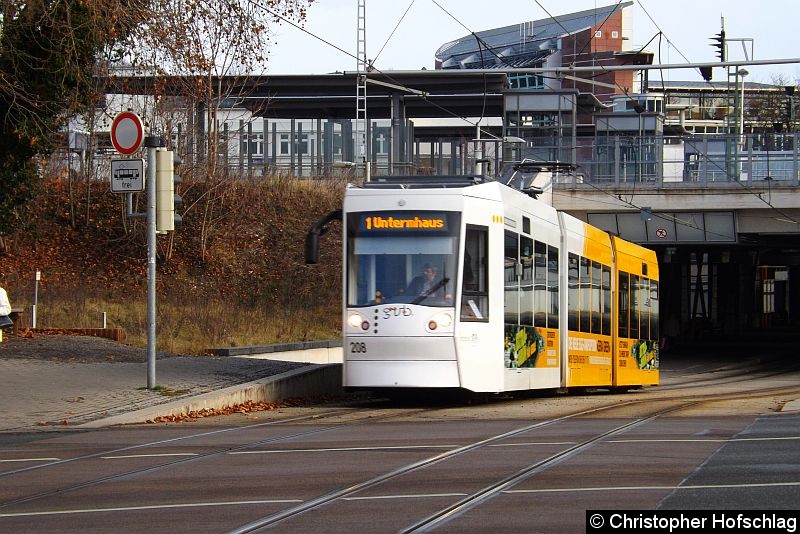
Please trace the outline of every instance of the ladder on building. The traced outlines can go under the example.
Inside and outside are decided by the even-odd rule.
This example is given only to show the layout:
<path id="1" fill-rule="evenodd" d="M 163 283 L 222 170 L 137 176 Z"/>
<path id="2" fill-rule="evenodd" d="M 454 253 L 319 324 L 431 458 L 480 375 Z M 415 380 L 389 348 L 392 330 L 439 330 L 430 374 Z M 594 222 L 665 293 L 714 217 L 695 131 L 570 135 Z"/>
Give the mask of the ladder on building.
<path id="1" fill-rule="evenodd" d="M 367 114 L 366 75 L 369 69 L 369 65 L 366 56 L 366 29 L 365 0 L 358 0 L 357 35 L 357 65 L 356 88 L 356 117 L 355 132 L 356 152 L 354 156 L 358 165 L 364 168 L 365 182 L 370 180 L 367 135 Z"/>
<path id="2" fill-rule="evenodd" d="M 726 117 L 726 179 L 729 181 L 738 181 L 740 178 L 739 155 L 740 121 L 740 107 L 742 104 L 739 100 L 739 78 L 736 66 L 729 66 L 726 68 L 727 74 L 727 80 L 726 103 L 728 113 Z"/>

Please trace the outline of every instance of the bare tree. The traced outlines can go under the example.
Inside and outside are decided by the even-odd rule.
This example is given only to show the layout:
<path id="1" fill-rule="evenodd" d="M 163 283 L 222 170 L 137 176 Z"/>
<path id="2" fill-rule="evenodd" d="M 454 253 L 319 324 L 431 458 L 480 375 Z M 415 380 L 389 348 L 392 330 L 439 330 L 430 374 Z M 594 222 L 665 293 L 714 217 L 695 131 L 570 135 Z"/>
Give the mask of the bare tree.
<path id="1" fill-rule="evenodd" d="M 797 114 L 795 107 L 795 100 L 800 94 L 795 95 L 797 82 L 791 83 L 785 76 L 777 75 L 772 77 L 771 84 L 777 88 L 783 88 L 783 90 L 762 91 L 757 93 L 752 92 L 746 96 L 744 112 L 746 121 L 754 126 L 757 131 L 764 133 L 778 133 L 796 130 Z"/>
<path id="2" fill-rule="evenodd" d="M 39 166 L 41 157 L 48 155 L 63 139 L 60 133 L 70 117 L 91 107 L 92 101 L 96 59 L 103 49 L 123 40 L 141 21 L 138 15 L 146 13 L 149 2 L 145 0 L 3 0 L 0 4 L 0 146 L 0 235 L 6 235 L 25 222 L 25 208 L 29 200 L 36 194 L 40 180 Z"/>
<path id="3" fill-rule="evenodd" d="M 202 191 L 194 202 L 183 207 L 184 213 L 191 212 L 202 219 L 200 225 L 200 255 L 204 257 L 217 223 L 225 216 L 219 210 L 229 188 L 231 176 L 227 168 L 228 135 L 241 133 L 238 127 L 226 129 L 226 115 L 233 107 L 240 106 L 246 95 L 246 80 L 255 73 L 263 73 L 266 69 L 269 48 L 273 41 L 272 28 L 283 18 L 300 22 L 305 19 L 307 7 L 314 0 L 154 0 L 154 17 L 131 36 L 127 59 L 134 72 L 151 75 L 154 85 L 150 89 L 157 99 L 151 103 L 152 125 L 157 125 L 171 144 L 175 139 L 184 162 L 182 172 L 198 181 Z"/>

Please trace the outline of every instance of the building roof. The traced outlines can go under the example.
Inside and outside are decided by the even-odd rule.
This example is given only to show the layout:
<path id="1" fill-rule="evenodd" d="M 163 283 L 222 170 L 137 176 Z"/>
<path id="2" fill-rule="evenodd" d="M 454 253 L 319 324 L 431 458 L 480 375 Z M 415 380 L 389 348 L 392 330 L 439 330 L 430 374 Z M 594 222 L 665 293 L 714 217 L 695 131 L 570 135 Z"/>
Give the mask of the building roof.
<path id="1" fill-rule="evenodd" d="M 392 116 L 392 95 L 402 98 L 406 118 L 468 116 L 483 113 L 487 116 L 501 116 L 503 107 L 502 95 L 508 84 L 506 74 L 500 71 L 492 72 L 424 70 L 420 71 L 374 71 L 367 74 L 368 80 L 366 95 L 370 118 L 388 118 Z M 292 75 L 238 76 L 223 77 L 213 80 L 212 87 L 228 97 L 229 102 L 246 107 L 256 115 L 277 118 L 308 118 L 337 119 L 354 117 L 356 112 L 356 71 L 317 75 Z M 105 79 L 108 93 L 153 94 L 157 87 L 165 87 L 170 96 L 181 96 L 180 89 L 197 78 L 176 76 L 161 78 L 139 76 L 135 77 L 111 77 Z M 407 87 L 417 92 L 403 90 Z"/>
<path id="2" fill-rule="evenodd" d="M 554 39 L 600 24 L 616 11 L 631 6 L 634 2 L 628 1 L 609 6 L 601 7 L 560 16 L 547 18 L 483 31 L 476 34 L 480 39 L 480 44 L 473 33 L 442 45 L 434 55 L 442 69 L 476 68 L 472 64 L 490 63 L 494 64 L 501 63 L 508 67 L 507 59 L 513 61 L 513 57 L 536 55 L 538 51 L 543 53 L 539 59 L 546 57 L 555 47 Z M 533 66 L 528 64 L 513 67 Z"/>
<path id="3" fill-rule="evenodd" d="M 665 91 L 672 92 L 684 91 L 691 92 L 728 92 L 730 87 L 727 81 L 673 81 L 649 80 L 646 88 L 648 92 L 661 92 Z M 784 91 L 784 87 L 782 86 L 757 82 L 749 82 L 745 81 L 744 86 L 745 90 Z"/>

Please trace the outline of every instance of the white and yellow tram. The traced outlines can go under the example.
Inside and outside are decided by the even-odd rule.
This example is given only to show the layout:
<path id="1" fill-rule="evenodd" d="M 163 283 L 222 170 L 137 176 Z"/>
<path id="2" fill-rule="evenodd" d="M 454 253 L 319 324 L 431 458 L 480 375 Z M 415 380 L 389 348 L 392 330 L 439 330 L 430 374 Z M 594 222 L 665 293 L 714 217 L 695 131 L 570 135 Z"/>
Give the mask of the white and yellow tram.
<path id="1" fill-rule="evenodd" d="M 458 388 L 476 392 L 495 392 L 582 387 L 626 388 L 658 384 L 658 267 L 655 252 L 607 234 L 520 191 L 497 182 L 458 183 L 396 179 L 347 189 L 341 214 L 344 235 L 343 378 L 345 388 Z M 312 227 L 307 244 L 312 258 L 321 226 Z"/>

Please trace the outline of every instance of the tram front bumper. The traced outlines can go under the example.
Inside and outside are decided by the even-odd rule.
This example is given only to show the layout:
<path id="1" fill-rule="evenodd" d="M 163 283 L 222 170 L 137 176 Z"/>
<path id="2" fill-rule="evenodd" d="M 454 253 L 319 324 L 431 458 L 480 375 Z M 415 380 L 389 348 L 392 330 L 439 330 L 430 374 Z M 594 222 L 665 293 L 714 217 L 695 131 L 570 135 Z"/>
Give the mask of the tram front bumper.
<path id="1" fill-rule="evenodd" d="M 461 386 L 454 342 L 453 337 L 377 337 L 347 336 L 344 341 L 344 361 L 343 386 L 348 387 L 392 387 L 456 388 Z"/>

